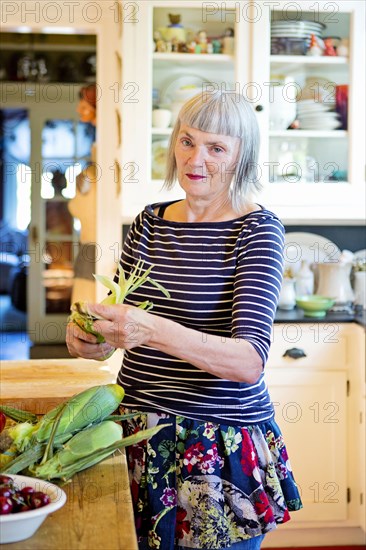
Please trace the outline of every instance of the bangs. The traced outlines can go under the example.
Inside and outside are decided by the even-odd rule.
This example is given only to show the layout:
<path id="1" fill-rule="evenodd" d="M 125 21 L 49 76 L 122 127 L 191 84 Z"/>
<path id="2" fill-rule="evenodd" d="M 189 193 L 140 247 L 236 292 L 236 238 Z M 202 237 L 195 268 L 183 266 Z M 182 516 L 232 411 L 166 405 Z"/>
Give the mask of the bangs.
<path id="1" fill-rule="evenodd" d="M 239 104 L 229 94 L 219 99 L 208 96 L 207 100 L 203 100 L 204 94 L 198 94 L 188 103 L 187 108 L 183 107 L 179 115 L 180 123 L 206 132 L 242 138 L 245 133 L 245 128 L 243 127 Z"/>

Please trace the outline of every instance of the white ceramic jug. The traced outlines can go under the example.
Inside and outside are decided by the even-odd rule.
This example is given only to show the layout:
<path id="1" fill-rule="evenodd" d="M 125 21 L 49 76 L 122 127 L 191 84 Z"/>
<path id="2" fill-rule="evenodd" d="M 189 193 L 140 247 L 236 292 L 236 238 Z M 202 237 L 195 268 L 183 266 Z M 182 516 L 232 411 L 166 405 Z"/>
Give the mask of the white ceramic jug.
<path id="1" fill-rule="evenodd" d="M 296 302 L 295 283 L 295 279 L 284 277 L 281 288 L 279 298 L 278 304 L 278 308 L 282 310 L 291 310 L 295 308 Z"/>
<path id="2" fill-rule="evenodd" d="M 319 277 L 316 294 L 334 298 L 336 305 L 347 304 L 354 301 L 354 294 L 351 285 L 350 276 L 352 265 L 351 263 L 336 262 L 337 263 L 326 262 L 317 264 Z"/>
<path id="3" fill-rule="evenodd" d="M 297 110 L 294 92 L 294 88 L 289 87 L 286 85 L 274 85 L 270 87 L 270 95 L 269 99 L 270 103 L 270 110 L 269 121 L 271 130 L 286 130 L 291 123 L 296 119 L 296 110 Z"/>

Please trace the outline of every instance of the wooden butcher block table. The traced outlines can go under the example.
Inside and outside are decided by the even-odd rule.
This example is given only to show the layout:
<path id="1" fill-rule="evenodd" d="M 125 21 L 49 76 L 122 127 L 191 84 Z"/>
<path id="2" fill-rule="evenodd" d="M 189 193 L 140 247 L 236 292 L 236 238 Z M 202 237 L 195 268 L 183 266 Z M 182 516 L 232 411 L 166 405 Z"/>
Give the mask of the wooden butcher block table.
<path id="1" fill-rule="evenodd" d="M 136 538 L 125 454 L 117 452 L 115 455 L 96 465 L 73 476 L 71 483 L 62 486 L 67 495 L 67 501 L 63 507 L 47 517 L 39 529 L 32 537 L 20 542 L 0 545 L 2 550 L 134 550 L 138 548 Z"/>
<path id="2" fill-rule="evenodd" d="M 0 361 L 0 403 L 6 404 L 38 414 L 43 414 L 68 398 L 92 386 L 114 383 L 116 378 L 106 362 L 81 359 L 41 359 L 43 360 Z"/>
<path id="3" fill-rule="evenodd" d="M 67 501 L 64 507 L 47 517 L 33 537 L 20 542 L 1 545 L 0 550 L 100 550 L 137 550 L 137 546 L 125 453 L 117 451 L 113 456 L 98 464 L 75 475 L 69 484 L 62 486 L 67 495 Z M 43 414 L 61 402 L 89 387 L 115 382 L 115 376 L 106 363 L 79 359 L 53 360 L 5 361 L 0 362 L 0 402 L 39 414 Z"/>

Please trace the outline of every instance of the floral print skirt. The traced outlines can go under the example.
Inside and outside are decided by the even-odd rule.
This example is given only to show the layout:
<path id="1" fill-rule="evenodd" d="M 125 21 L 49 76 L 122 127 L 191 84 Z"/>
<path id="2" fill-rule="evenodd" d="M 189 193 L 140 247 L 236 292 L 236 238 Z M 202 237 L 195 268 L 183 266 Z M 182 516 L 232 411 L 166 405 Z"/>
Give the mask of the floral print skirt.
<path id="1" fill-rule="evenodd" d="M 194 420 L 183 417 L 157 413 L 137 413 L 136 417 L 123 422 L 125 436 L 158 424 L 169 424 L 147 441 L 126 448 L 137 533 L 140 543 L 147 539 L 148 547 L 161 550 L 172 550 L 178 546 L 203 549 L 225 549 L 234 544 L 266 533 L 274 529 L 278 523 L 284 523 L 290 519 L 289 512 L 302 508 L 300 496 L 291 469 L 285 445 L 279 428 L 274 420 L 247 427 L 237 427 Z M 132 412 L 124 408 L 123 412 Z"/>

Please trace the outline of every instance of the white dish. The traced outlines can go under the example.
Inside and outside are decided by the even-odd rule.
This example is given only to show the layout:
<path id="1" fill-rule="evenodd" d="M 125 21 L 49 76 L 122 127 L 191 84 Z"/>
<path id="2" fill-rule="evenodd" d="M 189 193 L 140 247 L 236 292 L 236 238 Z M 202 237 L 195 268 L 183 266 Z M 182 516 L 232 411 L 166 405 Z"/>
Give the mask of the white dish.
<path id="1" fill-rule="evenodd" d="M 166 104 L 170 104 L 177 100 L 176 96 L 176 92 L 179 90 L 191 87 L 195 87 L 199 88 L 199 92 L 207 88 L 203 87 L 203 83 L 212 84 L 208 80 L 203 77 L 193 74 L 182 74 L 179 76 L 175 76 L 168 79 L 163 83 L 160 90 L 161 92 L 161 103 L 165 105 Z"/>
<path id="2" fill-rule="evenodd" d="M 332 108 L 332 104 L 325 103 L 319 102 L 315 102 L 315 101 L 311 104 L 302 104 L 302 100 L 297 102 L 297 107 L 299 111 L 307 112 L 310 111 L 316 110 L 321 111 L 325 111 L 331 108 Z"/>
<path id="3" fill-rule="evenodd" d="M 322 236 L 313 233 L 301 232 L 289 232 L 285 234 L 285 268 L 290 268 L 295 276 L 300 269 L 302 260 L 306 260 L 314 269 L 319 262 L 333 262 L 337 261 L 341 253 L 336 244 Z"/>
<path id="4" fill-rule="evenodd" d="M 36 532 L 49 514 L 54 512 L 63 506 L 66 501 L 66 494 L 61 488 L 47 481 L 35 478 L 20 475 L 8 474 L 13 479 L 19 489 L 28 486 L 32 487 L 37 491 L 41 491 L 47 494 L 51 499 L 51 503 L 38 509 L 0 516 L 0 544 L 16 542 L 29 538 Z"/>
<path id="5" fill-rule="evenodd" d="M 366 249 L 364 249 L 354 252 L 353 259 L 357 261 L 358 260 L 362 261 L 366 261 Z"/>
<path id="6" fill-rule="evenodd" d="M 332 124 L 309 124 L 301 123 L 300 129 L 309 130 L 318 130 L 331 131 L 336 130 L 341 127 L 342 124 L 339 122 Z"/>
<path id="7" fill-rule="evenodd" d="M 166 174 L 167 152 L 168 152 L 169 140 L 162 140 L 158 141 L 154 141 L 152 144 L 152 158 L 151 175 L 152 179 L 156 180 L 165 179 Z"/>
<path id="8" fill-rule="evenodd" d="M 271 28 L 285 27 L 296 28 L 294 29 L 303 28 L 311 28 L 321 30 L 325 29 L 325 25 L 319 22 L 309 21 L 300 21 L 280 20 L 276 20 L 278 21 L 273 21 L 271 25 L 273 27 Z"/>
<path id="9" fill-rule="evenodd" d="M 321 120 L 319 119 L 326 120 L 332 120 L 332 121 L 338 118 L 338 113 L 333 111 L 328 112 L 322 111 L 315 112 L 313 111 L 308 111 L 310 112 L 305 112 L 300 114 L 301 118 L 308 119 L 312 119 Z"/>

